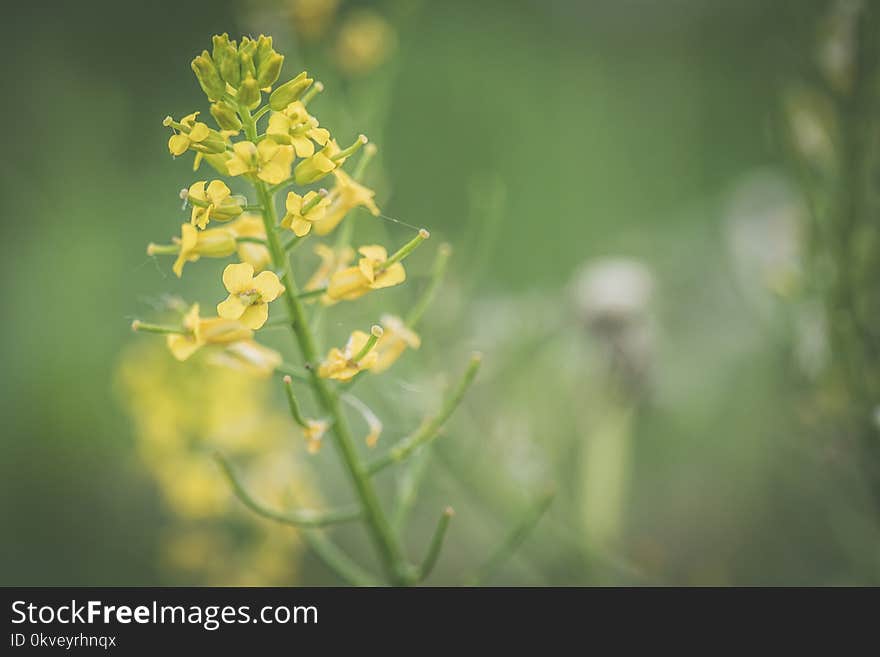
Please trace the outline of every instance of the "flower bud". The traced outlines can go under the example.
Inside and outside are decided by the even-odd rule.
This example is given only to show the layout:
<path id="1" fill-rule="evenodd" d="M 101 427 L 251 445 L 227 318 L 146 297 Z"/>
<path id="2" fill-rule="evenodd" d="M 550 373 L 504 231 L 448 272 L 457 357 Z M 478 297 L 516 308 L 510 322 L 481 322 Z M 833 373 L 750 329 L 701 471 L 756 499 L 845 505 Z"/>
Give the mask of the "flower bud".
<path id="1" fill-rule="evenodd" d="M 236 239 L 234 233 L 226 229 L 207 229 L 198 233 L 198 241 L 194 250 L 199 255 L 211 257 L 225 257 L 230 255 L 235 252 L 237 245 Z"/>
<path id="2" fill-rule="evenodd" d="M 198 152 L 209 154 L 218 154 L 226 151 L 226 141 L 223 136 L 217 130 L 209 129 L 208 136 L 199 142 L 194 142 L 190 144 L 190 148 Z"/>
<path id="3" fill-rule="evenodd" d="M 221 99 L 225 90 L 225 85 L 209 53 L 205 50 L 191 62 L 191 66 L 203 90 L 210 100 L 216 100 Z"/>
<path id="4" fill-rule="evenodd" d="M 241 130 L 242 124 L 234 109 L 228 103 L 220 101 L 212 104 L 210 108 L 210 112 L 221 128 L 227 130 L 233 130 L 237 132 Z"/>
<path id="5" fill-rule="evenodd" d="M 284 58 L 283 56 L 277 53 L 272 53 L 266 58 L 258 61 L 257 72 L 257 80 L 260 88 L 264 88 L 271 87 L 277 80 L 280 74 Z"/>
<path id="6" fill-rule="evenodd" d="M 228 36 L 225 32 L 223 35 L 215 35 L 213 38 L 213 59 L 223 80 L 235 88 L 239 86 L 241 79 L 240 63 L 234 41 L 230 42 Z"/>
<path id="7" fill-rule="evenodd" d="M 239 52 L 239 58 L 242 78 L 249 76 L 256 78 L 256 68 L 253 55 L 248 52 Z"/>
<path id="8" fill-rule="evenodd" d="M 248 75 L 241 83 L 236 98 L 239 104 L 251 108 L 256 107 L 260 102 L 261 98 L 260 91 L 260 87 L 257 81 L 252 75 Z"/>
<path id="9" fill-rule="evenodd" d="M 292 102 L 297 100 L 313 82 L 313 79 L 308 77 L 307 72 L 303 71 L 294 78 L 275 89 L 270 96 L 269 103 L 272 110 L 276 111 L 280 111 L 284 109 Z"/>

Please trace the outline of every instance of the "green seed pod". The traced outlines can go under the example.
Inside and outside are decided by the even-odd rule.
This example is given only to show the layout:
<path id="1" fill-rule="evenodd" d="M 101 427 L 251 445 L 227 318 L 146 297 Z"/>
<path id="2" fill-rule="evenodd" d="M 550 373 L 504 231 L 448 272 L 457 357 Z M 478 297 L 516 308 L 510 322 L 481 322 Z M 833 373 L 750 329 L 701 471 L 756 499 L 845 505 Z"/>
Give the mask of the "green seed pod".
<path id="1" fill-rule="evenodd" d="M 240 63 L 234 41 L 230 42 L 228 35 L 224 33 L 223 35 L 215 35 L 213 38 L 213 58 L 219 70 L 221 76 L 225 82 L 236 88 L 240 85 L 241 77 Z"/>
<path id="2" fill-rule="evenodd" d="M 237 131 L 241 130 L 242 124 L 234 109 L 227 102 L 216 102 L 211 105 L 210 112 L 221 128 L 227 130 L 233 130 Z"/>
<path id="3" fill-rule="evenodd" d="M 282 111 L 292 102 L 299 99 L 308 87 L 313 83 L 313 79 L 308 77 L 307 72 L 303 71 L 293 79 L 285 83 L 274 90 L 270 96 L 269 103 L 272 110 L 277 111 Z"/>
<path id="4" fill-rule="evenodd" d="M 252 109 L 260 103 L 261 98 L 260 87 L 256 79 L 249 74 L 242 82 L 239 87 L 236 99 L 238 103 Z"/>
<path id="5" fill-rule="evenodd" d="M 264 88 L 271 87 L 277 80 L 280 74 L 284 58 L 281 54 L 273 53 L 266 58 L 259 61 L 257 68 L 257 80 L 260 88 Z"/>
<path id="6" fill-rule="evenodd" d="M 209 54 L 205 49 L 202 54 L 193 59 L 191 66 L 204 92 L 210 100 L 216 100 L 221 99 L 225 91 L 225 84 Z"/>

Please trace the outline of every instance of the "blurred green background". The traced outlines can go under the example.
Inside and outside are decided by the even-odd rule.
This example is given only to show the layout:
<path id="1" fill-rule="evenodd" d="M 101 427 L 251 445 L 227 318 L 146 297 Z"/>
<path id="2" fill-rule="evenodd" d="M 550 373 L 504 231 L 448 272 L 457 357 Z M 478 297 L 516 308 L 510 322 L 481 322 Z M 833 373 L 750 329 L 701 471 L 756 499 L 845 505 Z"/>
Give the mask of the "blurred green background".
<path id="1" fill-rule="evenodd" d="M 170 161 L 162 118 L 207 108 L 188 64 L 216 32 L 273 34 L 289 75 L 306 66 L 328 85 L 315 107 L 323 125 L 336 126 L 342 143 L 363 130 L 380 146 L 381 168 L 373 178 L 385 214 L 429 229 L 455 248 L 450 279 L 422 330 L 424 345 L 414 363 L 394 375 L 392 387 L 461 368 L 469 348 L 486 354 L 480 382 L 439 444 L 407 541 L 413 551 L 423 550 L 441 504 L 455 505 L 457 516 L 433 583 L 453 584 L 474 567 L 552 481 L 557 499 L 514 556 L 486 579 L 491 584 L 855 584 L 880 582 L 880 527 L 857 463 L 834 431 L 812 420 L 792 313 L 754 274 L 787 254 L 759 224 L 766 213 L 797 206 L 795 187 L 786 181 L 775 123 L 781 82 L 805 67 L 822 2 L 597 0 L 341 3 L 339 14 L 367 7 L 388 19 L 396 34 L 394 50 L 377 71 L 347 80 L 321 44 L 301 44 L 284 3 L 161 1 L 150 3 L 22 3 L 5 9 L 5 145 L 2 163 L 3 220 L 2 427 L 0 439 L 0 584 L 186 584 L 194 581 L 162 566 L 162 531 L 172 520 L 153 477 L 135 452 L 136 437 L 117 388 L 118 354 L 135 339 L 128 326 L 163 291 L 215 297 L 204 272 L 180 282 L 143 251 L 149 241 L 165 241 L 179 225 L 177 191 L 193 180 L 188 164 Z M 590 284 L 572 283 L 583 264 L 625 257 L 639 284 L 652 291 L 646 308 L 639 307 L 635 348 L 589 308 Z M 305 556 L 299 582 L 328 585 L 336 580 Z M 366 539 L 354 529 L 341 533 L 342 542 L 370 558 Z M 594 513 L 614 516 L 605 538 L 592 538 Z M 386 221 L 378 229 L 394 243 L 403 239 Z M 418 415 L 411 413 L 387 428 L 391 436 Z M 430 256 L 421 254 L 413 270 L 425 272 Z M 328 481 L 345 500 L 345 481 Z M 602 456 L 583 445 L 612 445 Z"/>

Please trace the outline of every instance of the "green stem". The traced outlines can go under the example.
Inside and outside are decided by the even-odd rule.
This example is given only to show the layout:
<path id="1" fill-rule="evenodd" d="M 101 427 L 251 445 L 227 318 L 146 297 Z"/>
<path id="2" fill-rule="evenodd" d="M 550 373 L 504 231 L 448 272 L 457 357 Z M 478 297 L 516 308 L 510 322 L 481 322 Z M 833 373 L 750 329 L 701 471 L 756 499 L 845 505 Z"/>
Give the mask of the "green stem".
<path id="1" fill-rule="evenodd" d="M 419 569 L 419 581 L 424 580 L 429 576 L 435 565 L 439 556 L 448 527 L 451 519 L 454 515 L 454 511 L 450 506 L 443 511 L 430 543 L 428 551 Z"/>
<path id="2" fill-rule="evenodd" d="M 223 472 L 230 483 L 236 496 L 245 506 L 258 515 L 275 521 L 300 527 L 307 527 L 316 528 L 334 524 L 356 520 L 361 517 L 361 510 L 356 507 L 342 508 L 323 511 L 304 509 L 292 511 L 280 511 L 267 507 L 254 499 L 243 485 L 229 462 L 222 455 L 218 454 L 215 457 Z"/>
<path id="3" fill-rule="evenodd" d="M 299 299 L 305 299 L 323 295 L 327 291 L 327 287 L 325 285 L 324 287 L 316 288 L 312 290 L 301 292 L 297 295 Z"/>
<path id="4" fill-rule="evenodd" d="M 134 320 L 131 325 L 132 330 L 138 332 L 145 332 L 163 334 L 186 334 L 190 333 L 178 326 L 161 325 L 157 324 L 146 323 L 139 320 Z"/>
<path id="5" fill-rule="evenodd" d="M 372 475 L 393 464 L 401 462 L 419 448 L 435 439 L 443 425 L 460 403 L 466 391 L 474 379 L 481 363 L 481 354 L 473 354 L 468 367 L 458 384 L 444 400 L 438 413 L 434 416 L 425 420 L 415 432 L 402 439 L 385 454 L 370 462 L 367 467 L 367 471 Z"/>
<path id="6" fill-rule="evenodd" d="M 341 409 L 337 395 L 318 374 L 313 366 L 310 372 L 310 382 L 319 402 L 332 421 L 332 429 L 336 445 L 348 471 L 361 503 L 368 530 L 380 556 L 386 575 L 393 584 L 409 584 L 408 568 L 402 550 L 382 509 L 375 489 L 363 464 L 358 456 L 347 420 Z M 256 178 L 254 184 L 263 210 L 262 214 L 268 245 L 274 268 L 282 273 L 282 281 L 285 287 L 284 297 L 293 333 L 305 362 L 312 366 L 319 362 L 313 337 L 306 321 L 304 309 L 297 295 L 298 291 L 290 268 L 289 261 L 275 230 L 278 221 L 273 196 L 264 182 Z M 256 137 L 256 129 L 248 108 L 240 107 L 246 135 L 250 138 Z"/>
<path id="7" fill-rule="evenodd" d="M 310 531 L 306 530 L 301 533 L 311 549 L 327 567 L 347 583 L 356 586 L 378 586 L 379 582 L 371 575 L 354 562 L 337 546 L 319 531 Z"/>
<path id="8" fill-rule="evenodd" d="M 432 302 L 441 283 L 445 275 L 449 258 L 451 254 L 451 247 L 444 243 L 438 248 L 431 274 L 431 279 L 428 286 L 422 296 L 417 303 L 412 309 L 407 317 L 405 322 L 408 327 L 415 328 Z"/>
<path id="9" fill-rule="evenodd" d="M 549 489 L 528 509 L 522 519 L 509 533 L 481 567 L 465 582 L 470 586 L 477 586 L 488 577 L 515 552 L 518 547 L 526 538 L 549 507 L 555 495 L 555 489 Z"/>
<path id="10" fill-rule="evenodd" d="M 241 243 L 253 243 L 265 246 L 268 244 L 264 239 L 257 237 L 239 236 L 241 237 L 236 237 L 236 242 Z"/>

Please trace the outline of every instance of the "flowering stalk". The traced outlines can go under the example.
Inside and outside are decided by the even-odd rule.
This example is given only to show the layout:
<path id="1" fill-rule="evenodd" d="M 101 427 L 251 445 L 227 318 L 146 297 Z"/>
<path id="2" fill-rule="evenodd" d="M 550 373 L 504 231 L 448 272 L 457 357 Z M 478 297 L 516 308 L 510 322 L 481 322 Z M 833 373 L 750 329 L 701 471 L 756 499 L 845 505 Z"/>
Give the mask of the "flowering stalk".
<path id="1" fill-rule="evenodd" d="M 327 566 L 349 583 L 371 585 L 377 582 L 317 529 L 352 520 L 362 520 L 378 553 L 388 583 L 411 585 L 426 577 L 437 561 L 451 513 L 444 513 L 420 567 L 406 559 L 401 542 L 380 503 L 371 475 L 404 459 L 433 440 L 475 376 L 480 360 L 476 356 L 438 413 L 383 457 L 369 464 L 360 459 L 341 401 L 353 406 L 367 424 L 366 446 L 373 448 L 382 430 L 382 422 L 365 404 L 345 391 L 368 372 L 378 374 L 392 365 L 406 349 L 418 349 L 421 339 L 412 331 L 437 288 L 449 251 L 442 246 L 429 288 L 406 321 L 387 314 L 367 333 L 356 329 L 343 347 L 333 347 L 322 361 L 315 334 L 307 320 L 306 305 L 317 302 L 313 320 L 328 306 L 405 282 L 406 272 L 402 263 L 430 234 L 424 229 L 389 256 L 384 246 L 376 244 L 350 248 L 352 220 L 343 223 L 333 248 L 324 243 L 314 247 L 323 263 L 301 290 L 293 274 L 290 255 L 311 235 L 329 235 L 357 206 L 379 216 L 373 192 L 359 181 L 376 150 L 363 134 L 343 149 L 306 107 L 323 86 L 303 72 L 273 90 L 284 58 L 273 50 L 271 37 L 242 38 L 240 45 L 225 35 L 215 36 L 213 53 L 203 52 L 191 64 L 201 86 L 212 103 L 210 113 L 219 126 L 217 130 L 200 121 L 198 111 L 177 121 L 169 117 L 162 123 L 174 131 L 167 146 L 174 157 L 193 150 L 196 169 L 203 161 L 224 176 L 239 177 L 251 186 L 255 200 L 235 195 L 222 180 L 198 180 L 180 194 L 192 213 L 170 245 L 149 244 L 150 256 L 177 256 L 172 270 L 181 278 L 185 264 L 204 258 L 238 257 L 239 262 L 226 265 L 221 279 L 229 295 L 216 306 L 217 316 L 203 316 L 198 303 L 189 307 L 179 326 L 134 321 L 132 329 L 163 335 L 175 359 L 183 361 L 203 350 L 209 360 L 262 375 L 281 374 L 292 422 L 304 436 L 308 453 L 316 452 L 329 431 L 359 500 L 356 508 L 281 511 L 265 506 L 248 492 L 225 457 L 217 455 L 218 463 L 240 501 L 255 514 L 301 528 L 306 541 Z M 253 333 L 267 327 L 287 327 L 299 351 L 301 364 L 286 363 L 280 354 L 255 342 Z M 294 391 L 294 381 L 309 385 L 319 406 L 317 419 L 308 417 Z M 269 305 L 280 298 L 286 317 L 269 320 Z M 346 160 L 363 148 L 352 177 L 343 170 Z M 333 188 L 310 191 L 297 188 L 334 178 Z M 279 222 L 277 193 L 284 192 L 285 213 Z M 265 132 L 259 133 L 257 121 L 269 114 Z M 271 94 L 263 106 L 263 92 Z"/>

